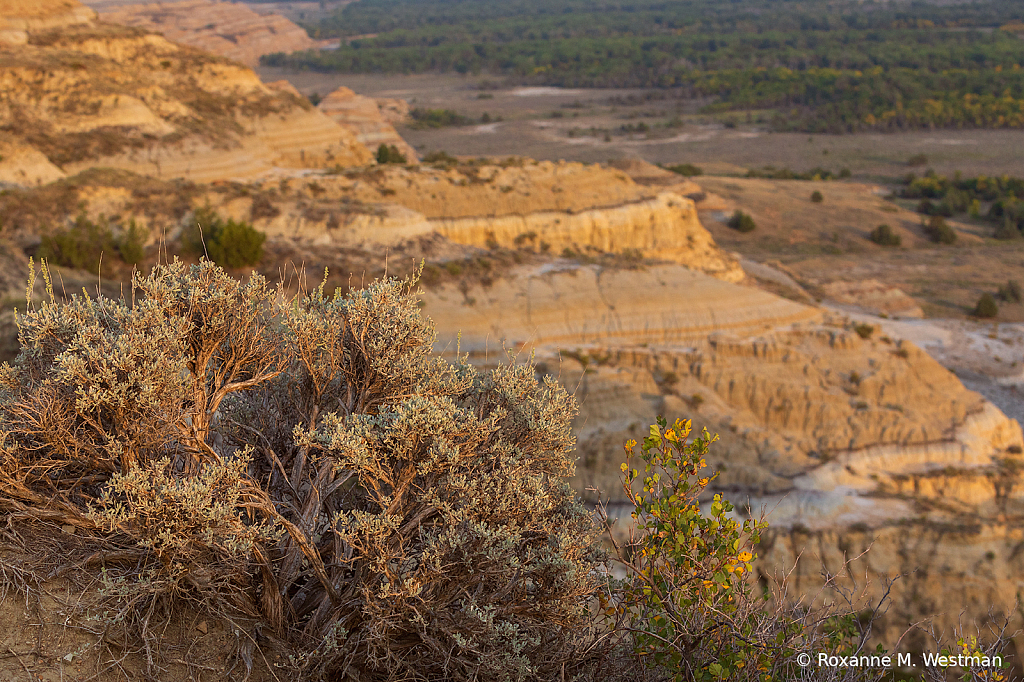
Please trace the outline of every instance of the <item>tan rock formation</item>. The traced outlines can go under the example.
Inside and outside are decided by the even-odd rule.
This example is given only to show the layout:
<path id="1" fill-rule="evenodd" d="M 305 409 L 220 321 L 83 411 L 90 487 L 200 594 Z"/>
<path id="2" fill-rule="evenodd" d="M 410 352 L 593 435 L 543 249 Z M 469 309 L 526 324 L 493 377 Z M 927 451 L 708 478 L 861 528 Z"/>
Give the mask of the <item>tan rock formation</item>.
<path id="1" fill-rule="evenodd" d="M 65 173 L 54 165 L 40 152 L 30 146 L 10 140 L 0 140 L 0 182 L 22 186 L 34 186 L 47 183 L 65 177 Z"/>
<path id="2" fill-rule="evenodd" d="M 4 45 L 25 45 L 28 41 L 28 35 L 30 31 L 52 30 L 90 23 L 95 17 L 95 13 L 75 0 L 41 0 L 37 2 L 22 0 L 0 0 L 0 48 Z"/>
<path id="3" fill-rule="evenodd" d="M 416 151 L 401 138 L 391 123 L 385 120 L 382 114 L 382 109 L 377 100 L 357 94 L 347 87 L 340 87 L 331 93 L 318 104 L 318 108 L 337 123 L 355 132 L 357 138 L 370 151 L 375 153 L 380 144 L 394 145 L 410 164 L 418 159 Z M 399 107 L 395 104 L 387 104 L 391 117 L 398 115 Z M 397 102 L 402 100 L 388 100 L 389 103 Z M 404 108 L 408 113 L 408 104 Z"/>
<path id="4" fill-rule="evenodd" d="M 107 22 L 142 28 L 163 34 L 169 40 L 233 59 L 249 66 L 257 66 L 261 55 L 277 52 L 287 53 L 315 48 L 317 44 L 302 28 L 282 16 L 273 14 L 263 15 L 257 13 L 242 3 L 205 0 L 178 0 L 178 1 L 116 6 L 112 7 L 100 6 L 100 18 Z"/>
<path id="5" fill-rule="evenodd" d="M 956 377 L 910 343 L 861 338 L 849 329 L 805 323 L 801 328 L 742 338 L 742 330 L 692 343 L 693 348 L 656 347 L 658 333 L 649 336 L 651 347 L 591 343 L 554 356 L 541 353 L 543 369 L 577 392 L 582 409 L 575 425 L 581 454 L 574 486 L 583 493 L 592 486 L 621 499 L 618 475 L 623 440 L 640 437 L 656 415 L 691 418 L 722 438 L 712 447 L 708 470 L 721 472 L 713 486 L 755 514 L 764 508 L 770 527 L 759 549 L 758 571 L 765 581 L 789 574 L 788 593 L 826 601 L 837 596 L 822 588 L 822 570 L 857 579 L 864 598 L 878 600 L 895 577 L 888 617 L 876 625 L 876 638 L 890 648 L 910 622 L 931 614 L 939 628 L 956 626 L 958 619 L 984 623 L 990 612 L 1010 613 L 1024 582 L 1020 577 L 1024 486 L 1021 427 L 980 396 L 964 388 Z M 625 515 L 629 508 L 612 506 L 613 515 Z M 569 313 L 575 301 L 568 299 L 562 312 Z"/>
<path id="6" fill-rule="evenodd" d="M 454 351 L 456 335 L 460 334 L 462 352 L 500 351 L 502 346 L 517 349 L 541 346 L 566 348 L 592 344 L 689 344 L 720 331 L 755 332 L 798 321 L 816 319 L 819 311 L 754 289 L 740 286 L 678 265 L 664 265 L 636 270 L 612 269 L 556 263 L 539 268 L 513 271 L 509 277 L 486 288 L 477 285 L 464 289 L 450 285 L 424 294 L 425 310 L 440 330 L 437 349 Z"/>
<path id="7" fill-rule="evenodd" d="M 619 253 L 634 251 L 646 257 L 673 261 L 717 276 L 727 281 L 736 282 L 743 279 L 743 272 L 734 259 L 718 249 L 708 233 L 700 224 L 692 201 L 670 193 L 663 193 L 652 199 L 624 205 L 570 213 L 548 211 L 516 216 L 499 216 L 483 219 L 479 217 L 434 221 L 439 232 L 455 242 L 483 246 L 490 244 L 512 247 L 527 240 L 547 243 L 555 253 L 589 247 L 602 252 Z"/>
<path id="8" fill-rule="evenodd" d="M 855 306 L 873 314 L 883 313 L 890 316 L 917 318 L 924 318 L 924 312 L 914 300 L 896 287 L 884 284 L 873 279 L 854 282 L 833 282 L 822 285 L 822 290 L 831 300 L 843 305 Z"/>
<path id="9" fill-rule="evenodd" d="M 11 142 L 35 149 L 63 172 L 72 173 L 95 166 L 120 168 L 162 177 L 182 177 L 194 180 L 253 177 L 276 167 L 348 166 L 367 163 L 371 157 L 352 135 L 309 105 L 304 99 L 267 88 L 252 71 L 226 59 L 169 42 L 165 38 L 136 29 L 106 24 L 82 24 L 49 31 L 28 31 L 28 45 L 0 52 L 0 128 Z M 24 156 L 26 167 L 8 167 L 7 173 L 31 178 L 39 161 Z"/>
<path id="10" fill-rule="evenodd" d="M 408 122 L 410 118 L 410 105 L 407 100 L 394 98 L 376 98 L 375 100 L 382 119 L 386 122 L 393 125 Z"/>

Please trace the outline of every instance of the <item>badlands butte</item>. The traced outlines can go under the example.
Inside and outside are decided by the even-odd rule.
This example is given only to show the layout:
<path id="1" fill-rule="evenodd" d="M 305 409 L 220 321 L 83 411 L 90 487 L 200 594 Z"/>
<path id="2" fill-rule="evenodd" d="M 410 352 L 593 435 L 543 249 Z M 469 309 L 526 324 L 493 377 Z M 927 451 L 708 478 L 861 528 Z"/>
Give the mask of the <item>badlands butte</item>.
<path id="1" fill-rule="evenodd" d="M 197 258 L 181 249 L 181 235 L 202 209 L 251 224 L 268 236 L 257 269 L 273 279 L 318 281 L 326 269 L 329 289 L 360 286 L 383 274 L 402 276 L 421 269 L 422 309 L 437 325 L 436 351 L 487 366 L 512 355 L 561 381 L 579 400 L 577 490 L 587 498 L 600 488 L 616 513 L 624 499 L 617 480 L 624 439 L 642 436 L 657 415 L 688 418 L 721 437 L 712 449 L 713 488 L 770 521 L 757 564 L 762 582 L 789 573 L 789 595 L 821 600 L 822 570 L 841 575 L 865 597 L 878 600 L 892 578 L 891 604 L 874 631 L 878 643 L 893 647 L 909 624 L 932 616 L 940 630 L 963 620 L 984 624 L 990 615 L 1021 615 L 1014 602 L 1024 586 L 1024 441 L 1018 397 L 1022 334 L 1012 325 L 995 328 L 924 319 L 920 302 L 886 282 L 817 271 L 813 278 L 751 250 L 714 217 L 743 203 L 742 185 L 714 177 L 696 183 L 639 161 L 592 165 L 519 158 L 469 159 L 435 155 L 421 162 L 396 132 L 405 105 L 337 91 L 315 107 L 287 83 L 263 83 L 245 64 L 211 52 L 217 41 L 177 43 L 136 17 L 157 12 L 153 7 L 97 14 L 70 0 L 0 0 L 0 287 L 5 358 L 17 353 L 13 308 L 23 304 L 28 260 L 55 231 L 96 224 L 118 238 L 134 223 L 143 236 L 144 256 L 134 265 L 109 252 L 90 269 L 54 266 L 56 297 L 85 288 L 118 297 L 133 270 L 172 257 Z M 881 201 L 871 188 L 849 182 L 843 191 L 871 211 Z M 374 154 L 380 143 L 396 145 L 409 163 L 376 164 Z M 907 238 L 905 253 L 931 253 L 937 246 Z M 65 654 L 56 640 L 45 653 L 55 661 Z M 901 647 L 924 646 L 912 636 Z"/>

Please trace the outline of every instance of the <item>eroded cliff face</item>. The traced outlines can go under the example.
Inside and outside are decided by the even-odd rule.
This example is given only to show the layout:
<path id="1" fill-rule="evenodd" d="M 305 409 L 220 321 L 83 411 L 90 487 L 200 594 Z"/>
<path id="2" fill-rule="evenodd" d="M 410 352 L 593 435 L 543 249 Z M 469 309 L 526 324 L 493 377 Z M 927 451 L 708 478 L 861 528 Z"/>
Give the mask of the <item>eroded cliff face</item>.
<path id="1" fill-rule="evenodd" d="M 985 622 L 991 612 L 1013 614 L 1015 596 L 1024 588 L 1021 559 L 1024 488 L 1021 427 L 913 344 L 876 334 L 865 340 L 840 320 L 825 317 L 760 334 L 734 329 L 690 342 L 690 348 L 659 342 L 657 333 L 630 347 L 588 339 L 589 344 L 561 344 L 561 353 L 538 351 L 543 369 L 577 392 L 582 408 L 576 423 L 580 456 L 574 485 L 584 496 L 598 489 L 613 500 L 613 515 L 626 513 L 618 471 L 626 438 L 640 438 L 656 416 L 692 418 L 696 430 L 705 426 L 721 438 L 712 446 L 708 472 L 720 472 L 711 486 L 741 507 L 764 513 L 770 525 L 759 551 L 758 572 L 768 582 L 788 574 L 789 592 L 822 603 L 838 596 L 823 588 L 823 571 L 841 576 L 848 589 L 856 579 L 859 599 L 879 600 L 891 585 L 889 613 L 876 625 L 875 638 L 891 647 L 911 622 L 933 615 L 938 628 L 951 628 L 962 615 L 968 622 Z"/>
<path id="2" fill-rule="evenodd" d="M 300 27 L 282 16 L 273 14 L 260 15 L 240 2 L 213 2 L 209 0 L 180 0 L 175 2 L 124 5 L 110 7 L 99 5 L 99 18 L 106 22 L 141 28 L 162 34 L 168 40 L 226 57 L 252 67 L 257 66 L 261 55 L 277 52 L 288 53 L 315 48 L 318 44 Z"/>
<path id="3" fill-rule="evenodd" d="M 424 309 L 442 332 L 434 346 L 439 352 L 454 351 L 453 342 L 457 334 L 462 352 L 482 354 L 489 350 L 500 355 L 502 347 L 518 351 L 537 347 L 570 349 L 593 345 L 609 348 L 619 345 L 650 344 L 687 344 L 697 342 L 716 332 L 733 331 L 745 334 L 795 322 L 817 319 L 818 310 L 777 297 L 753 288 L 740 286 L 676 264 L 635 267 L 582 266 L 567 262 L 517 269 L 491 284 L 449 285 L 426 292 L 423 297 Z"/>
<path id="4" fill-rule="evenodd" d="M 405 158 L 408 162 L 415 162 L 418 158 L 416 151 L 397 132 L 392 123 L 401 121 L 408 112 L 408 104 L 401 100 L 378 100 L 357 94 L 347 87 L 341 87 L 332 92 L 317 105 L 318 109 L 340 125 L 354 131 L 357 138 L 371 153 L 375 153 L 381 144 L 395 147 Z"/>
<path id="5" fill-rule="evenodd" d="M 385 249 L 416 238 L 437 234 L 456 244 L 484 249 L 497 247 L 551 258 L 564 255 L 593 259 L 610 254 L 634 261 L 645 258 L 680 264 L 729 282 L 740 281 L 744 275 L 736 259 L 720 250 L 698 220 L 691 201 L 670 193 L 655 194 L 615 171 L 599 166 L 519 161 L 515 166 L 477 165 L 448 169 L 385 166 L 351 170 L 344 173 L 280 179 L 255 185 L 220 184 L 192 188 L 184 205 L 177 198 L 183 190 L 172 183 L 161 184 L 125 176 L 86 175 L 67 186 L 76 199 L 65 197 L 59 207 L 43 197 L 47 192 L 27 193 L 8 212 L 8 229 L 28 243 L 42 223 L 61 224 L 76 216 L 82 201 L 89 217 L 135 215 L 139 225 L 149 228 L 151 244 L 162 237 L 174 240 L 183 221 L 191 219 L 189 209 L 208 204 L 226 218 L 250 221 L 272 239 L 298 240 L 321 247 Z M 300 133 L 272 115 L 259 125 L 281 128 L 271 136 L 278 141 Z M 622 203 L 584 207 L 599 196 L 606 201 L 617 197 Z M 231 155 L 225 151 L 220 172 L 230 172 Z M 289 146 L 284 143 L 272 153 L 287 159 Z M 165 157 L 151 151 L 149 163 L 165 163 Z M 153 210 L 167 204 L 169 211 Z"/>
<path id="6" fill-rule="evenodd" d="M 95 13 L 75 0 L 41 0 L 37 2 L 22 0 L 0 0 L 0 46 L 15 46 L 27 44 L 30 31 L 42 31 L 66 28 L 91 23 L 95 17 Z"/>
<path id="7" fill-rule="evenodd" d="M 254 177 L 276 166 L 308 168 L 364 164 L 371 160 L 367 150 L 349 133 L 295 95 L 266 87 L 252 71 L 232 61 L 174 43 L 140 29 L 87 21 L 56 28 L 27 28 L 25 44 L 0 46 L 0 127 L 9 143 L 38 152 L 63 173 L 70 174 L 95 166 L 120 168 L 161 177 L 181 177 L 193 180 Z M 40 161 L 25 153 L 0 160 L 0 174 L 43 181 L 53 175 L 39 172 Z"/>

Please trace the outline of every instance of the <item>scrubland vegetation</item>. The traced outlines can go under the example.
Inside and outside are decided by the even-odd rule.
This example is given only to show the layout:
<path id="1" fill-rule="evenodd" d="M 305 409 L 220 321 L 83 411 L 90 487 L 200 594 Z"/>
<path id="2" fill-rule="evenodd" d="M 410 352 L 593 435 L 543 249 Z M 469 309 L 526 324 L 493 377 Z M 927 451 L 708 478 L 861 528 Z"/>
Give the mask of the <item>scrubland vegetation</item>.
<path id="1" fill-rule="evenodd" d="M 969 5 L 832 3 L 814 0 L 781 3 L 762 0 L 663 3 L 659 1 L 582 3 L 575 0 L 503 2 L 412 2 L 408 0 L 366 0 L 341 7 L 333 16 L 305 27 L 315 37 L 357 37 L 335 50 L 267 56 L 264 64 L 345 73 L 415 73 L 430 72 L 489 73 L 513 82 L 575 87 L 661 87 L 681 98 L 711 98 L 705 113 L 750 111 L 777 130 L 821 132 L 888 131 L 922 128 L 1024 128 L 1024 43 L 1015 34 L 1024 33 L 1014 1 L 994 0 Z"/>
<path id="2" fill-rule="evenodd" d="M 961 178 L 958 173 L 953 179 L 929 171 L 919 178 L 910 173 L 904 180 L 904 186 L 900 193 L 902 197 L 921 200 L 917 208 L 918 212 L 935 217 L 948 217 L 965 214 L 973 218 L 983 218 L 995 225 L 993 236 L 999 239 L 1020 239 L 1024 230 L 1024 204 L 1019 198 L 1024 192 L 1024 180 L 1007 176 L 992 178 L 981 176 L 970 178 Z"/>
<path id="3" fill-rule="evenodd" d="M 573 398 L 549 376 L 539 380 L 530 364 L 507 363 L 485 372 L 433 356 L 431 323 L 419 315 L 411 281 L 388 280 L 332 297 L 322 285 L 291 297 L 255 273 L 243 283 L 205 259 L 192 266 L 176 261 L 133 278 L 131 299 L 53 298 L 50 273 L 41 271 L 51 298 L 18 315 L 22 351 L 14 364 L 1 366 L 0 506 L 8 519 L 4 543 L 53 522 L 76 530 L 76 546 L 12 543 L 21 555 L 19 586 L 31 592 L 43 574 L 100 583 L 100 603 L 85 619 L 116 662 L 135 656 L 145 677 L 160 677 L 168 653 L 159 632 L 186 611 L 232 626 L 239 638 L 238 680 L 266 660 L 292 679 L 417 680 L 866 680 L 880 677 L 869 670 L 803 668 L 795 656 L 806 649 L 846 656 L 862 653 L 883 603 L 824 609 L 788 605 L 782 584 L 766 591 L 751 579 L 761 519 L 737 520 L 721 495 L 699 505 L 713 476 L 705 461 L 714 440 L 707 432 L 691 438 L 689 422 L 658 420 L 641 443 L 627 442 L 622 486 L 633 508 L 633 531 L 617 540 L 604 505 L 595 518 L 563 480 L 573 470 Z M 598 540 L 604 526 L 612 545 L 610 555 Z"/>

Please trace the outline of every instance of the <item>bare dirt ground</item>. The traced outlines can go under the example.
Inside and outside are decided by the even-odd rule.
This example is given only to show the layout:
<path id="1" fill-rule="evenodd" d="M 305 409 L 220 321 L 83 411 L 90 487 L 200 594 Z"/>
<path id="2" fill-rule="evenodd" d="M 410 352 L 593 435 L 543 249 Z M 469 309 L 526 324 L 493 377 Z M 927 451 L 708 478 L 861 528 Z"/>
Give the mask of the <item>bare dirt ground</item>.
<path id="1" fill-rule="evenodd" d="M 1024 175 L 1024 130 L 930 130 L 891 134 L 811 135 L 800 133 L 771 133 L 753 116 L 749 123 L 744 114 L 735 118 L 735 129 L 724 126 L 730 115 L 714 117 L 698 113 L 705 101 L 677 99 L 671 91 L 632 89 L 570 89 L 504 86 L 499 78 L 482 75 L 347 75 L 294 72 L 264 67 L 257 70 L 266 82 L 286 78 L 305 94 L 325 94 L 343 85 L 368 96 L 407 98 L 414 107 L 449 108 L 478 121 L 484 113 L 503 119 L 495 123 L 429 130 L 399 129 L 400 134 L 422 153 L 440 149 L 455 155 L 489 156 L 515 154 L 541 159 L 601 162 L 616 158 L 639 158 L 655 163 L 693 163 L 711 173 L 726 173 L 770 165 L 804 171 L 820 166 L 835 171 L 848 167 L 856 177 L 874 179 L 895 178 L 924 169 L 907 167 L 909 157 L 924 153 L 930 167 L 943 174 Z M 620 128 L 642 124 L 649 128 L 648 132 L 628 133 Z"/>

